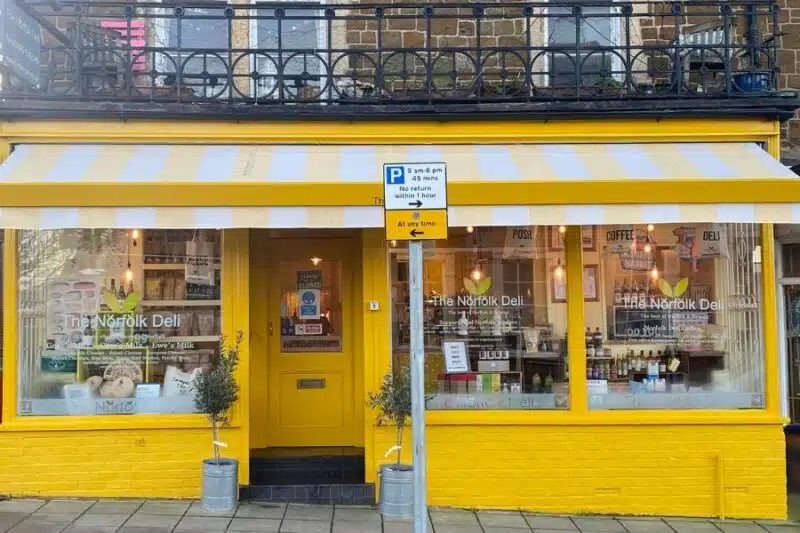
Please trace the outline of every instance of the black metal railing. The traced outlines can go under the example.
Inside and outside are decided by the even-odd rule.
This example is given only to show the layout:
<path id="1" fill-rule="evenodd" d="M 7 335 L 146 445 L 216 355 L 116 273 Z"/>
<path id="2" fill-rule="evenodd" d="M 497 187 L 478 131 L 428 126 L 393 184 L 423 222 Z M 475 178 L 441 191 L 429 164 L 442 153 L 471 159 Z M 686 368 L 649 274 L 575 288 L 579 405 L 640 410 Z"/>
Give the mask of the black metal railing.
<path id="1" fill-rule="evenodd" d="M 268 105 L 309 103 L 331 105 L 491 102 L 534 102 L 560 100 L 739 98 L 774 94 L 778 88 L 779 5 L 769 0 L 664 2 L 560 1 L 551 2 L 321 5 L 317 3 L 228 4 L 211 1 L 178 3 L 34 1 L 17 0 L 18 16 L 29 27 L 15 44 L 3 46 L 18 52 L 5 55 L 2 94 L 6 98 L 94 101 L 246 103 Z M 20 50 L 38 46 L 34 32 L 42 31 L 38 50 Z"/>

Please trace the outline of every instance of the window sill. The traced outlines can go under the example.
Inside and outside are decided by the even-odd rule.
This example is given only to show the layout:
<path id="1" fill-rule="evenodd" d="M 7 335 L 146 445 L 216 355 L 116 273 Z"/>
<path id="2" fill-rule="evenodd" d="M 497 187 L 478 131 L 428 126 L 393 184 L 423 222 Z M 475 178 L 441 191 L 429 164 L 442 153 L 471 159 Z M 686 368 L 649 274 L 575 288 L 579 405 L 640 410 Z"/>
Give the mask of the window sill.
<path id="1" fill-rule="evenodd" d="M 0 432 L 53 431 L 120 430 L 201 429 L 207 429 L 210 425 L 206 417 L 199 414 L 169 415 L 116 415 L 44 417 L 30 416 L 17 417 L 4 424 L 0 425 Z M 239 429 L 242 424 L 236 420 L 226 428 L 231 429 Z"/>

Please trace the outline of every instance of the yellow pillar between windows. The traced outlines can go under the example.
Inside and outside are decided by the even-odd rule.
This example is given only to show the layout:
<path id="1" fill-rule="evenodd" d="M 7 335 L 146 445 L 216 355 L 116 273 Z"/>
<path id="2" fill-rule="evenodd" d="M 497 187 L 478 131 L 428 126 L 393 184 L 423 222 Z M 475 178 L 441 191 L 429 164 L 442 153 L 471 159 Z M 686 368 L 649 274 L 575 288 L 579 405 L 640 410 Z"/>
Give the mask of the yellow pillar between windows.
<path id="1" fill-rule="evenodd" d="M 565 247 L 566 265 L 566 272 L 568 355 L 569 372 L 570 378 L 569 386 L 570 408 L 572 412 L 581 413 L 587 411 L 586 364 L 584 326 L 583 275 L 582 236 L 581 226 L 567 226 L 566 231 Z"/>

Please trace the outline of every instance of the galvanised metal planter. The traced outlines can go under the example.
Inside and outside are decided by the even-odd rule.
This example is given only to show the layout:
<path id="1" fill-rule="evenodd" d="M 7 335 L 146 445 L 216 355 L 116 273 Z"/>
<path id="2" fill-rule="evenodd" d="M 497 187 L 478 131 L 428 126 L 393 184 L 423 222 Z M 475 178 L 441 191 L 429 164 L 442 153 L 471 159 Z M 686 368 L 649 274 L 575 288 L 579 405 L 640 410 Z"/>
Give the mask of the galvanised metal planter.
<path id="1" fill-rule="evenodd" d="M 393 464 L 381 465 L 380 473 L 380 512 L 385 516 L 401 518 L 413 518 L 413 466 L 404 464 L 399 465 Z"/>
<path id="2" fill-rule="evenodd" d="M 236 505 L 238 498 L 238 459 L 222 458 L 218 461 L 210 458 L 203 461 L 202 507 L 210 511 L 217 511 L 221 512 L 233 509 Z"/>

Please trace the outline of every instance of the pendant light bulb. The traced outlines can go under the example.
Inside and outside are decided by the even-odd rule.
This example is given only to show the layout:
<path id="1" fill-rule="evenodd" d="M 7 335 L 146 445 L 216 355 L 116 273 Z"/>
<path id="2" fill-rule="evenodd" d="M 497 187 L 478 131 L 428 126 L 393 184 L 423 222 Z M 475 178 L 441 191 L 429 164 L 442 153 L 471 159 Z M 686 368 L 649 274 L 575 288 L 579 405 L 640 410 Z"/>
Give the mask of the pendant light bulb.
<path id="1" fill-rule="evenodd" d="M 559 260 L 557 265 L 554 271 L 554 276 L 555 274 L 556 279 L 560 280 L 563 278 L 564 274 L 564 270 L 560 260 Z"/>
<path id="2" fill-rule="evenodd" d="M 390 242 L 390 246 L 394 248 L 397 247 L 397 243 L 398 244 L 396 240 L 391 240 Z"/>
<path id="3" fill-rule="evenodd" d="M 311 262 L 313 266 L 317 266 L 322 262 L 322 258 L 314 256 L 316 257 L 310 257 L 310 262 Z"/>
<path id="4" fill-rule="evenodd" d="M 655 266 L 650 272 L 651 276 L 653 280 L 657 280 L 659 277 L 659 273 L 657 268 Z"/>
<path id="5" fill-rule="evenodd" d="M 125 278 L 127 282 L 132 282 L 134 276 L 133 273 L 132 268 L 131 270 L 130 265 L 128 265 L 128 267 L 125 273 Z"/>
<path id="6" fill-rule="evenodd" d="M 559 228 L 559 233 L 561 234 L 565 234 L 566 230 L 566 226 L 562 225 L 560 225 Z"/>
<path id="7" fill-rule="evenodd" d="M 482 273 L 480 269 L 477 267 L 471 272 L 471 278 L 475 281 L 480 281 L 482 277 Z"/>
<path id="8" fill-rule="evenodd" d="M 653 232 L 654 230 L 654 225 L 652 224 L 648 224 L 647 229 L 648 232 Z"/>
<path id="9" fill-rule="evenodd" d="M 133 241 L 132 243 L 134 247 L 137 246 L 137 241 L 139 238 L 139 230 L 134 229 L 133 231 L 132 229 L 132 237 Z"/>
<path id="10" fill-rule="evenodd" d="M 467 226 L 466 231 L 471 234 L 472 233 L 474 232 L 474 227 L 472 226 Z"/>
<path id="11" fill-rule="evenodd" d="M 648 242 L 644 247 L 644 252 L 646 253 L 650 253 L 651 251 L 651 246 Z"/>

